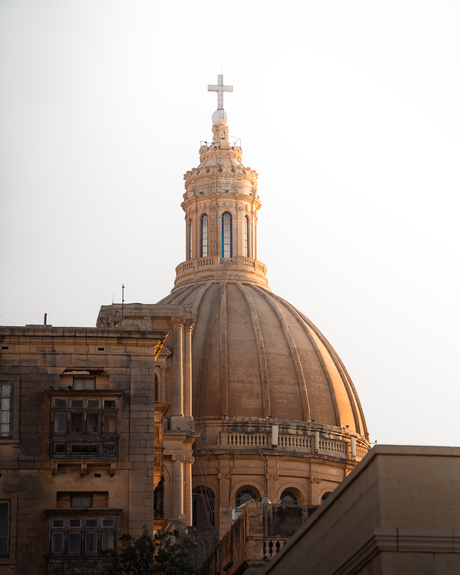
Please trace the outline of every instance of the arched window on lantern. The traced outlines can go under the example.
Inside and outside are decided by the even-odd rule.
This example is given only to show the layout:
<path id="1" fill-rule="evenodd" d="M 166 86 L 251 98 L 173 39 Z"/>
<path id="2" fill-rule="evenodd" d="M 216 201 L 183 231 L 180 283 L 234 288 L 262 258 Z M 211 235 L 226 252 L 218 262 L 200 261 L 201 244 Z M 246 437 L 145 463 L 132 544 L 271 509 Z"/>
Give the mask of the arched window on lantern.
<path id="1" fill-rule="evenodd" d="M 232 215 L 228 212 L 222 213 L 222 258 L 232 258 Z"/>
<path id="2" fill-rule="evenodd" d="M 244 246 L 243 253 L 244 257 L 249 257 L 249 220 L 248 216 L 244 216 Z"/>
<path id="3" fill-rule="evenodd" d="M 190 218 L 188 224 L 188 246 L 189 248 L 188 259 L 192 259 L 192 251 L 193 247 L 192 242 L 192 218 Z"/>
<path id="4" fill-rule="evenodd" d="M 208 214 L 203 214 L 201 218 L 201 238 L 200 257 L 207 257 L 208 255 Z"/>

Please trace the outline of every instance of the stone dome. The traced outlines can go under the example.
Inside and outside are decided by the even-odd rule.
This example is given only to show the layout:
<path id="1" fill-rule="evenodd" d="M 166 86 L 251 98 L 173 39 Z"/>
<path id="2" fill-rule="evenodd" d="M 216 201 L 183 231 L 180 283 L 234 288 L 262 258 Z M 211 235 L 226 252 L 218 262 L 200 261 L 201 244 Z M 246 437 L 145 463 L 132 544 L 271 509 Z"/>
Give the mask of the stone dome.
<path id="1" fill-rule="evenodd" d="M 310 422 L 315 421 L 319 424 L 347 429 L 364 437 L 368 436 L 363 412 L 354 386 L 342 362 L 330 344 L 316 327 L 293 306 L 264 287 L 252 281 L 221 280 L 217 279 L 205 282 L 197 281 L 177 288 L 159 304 L 179 304 L 191 308 L 196 321 L 193 333 L 193 415 L 196 421 L 237 417 L 264 418 L 269 416 L 283 420 Z"/>

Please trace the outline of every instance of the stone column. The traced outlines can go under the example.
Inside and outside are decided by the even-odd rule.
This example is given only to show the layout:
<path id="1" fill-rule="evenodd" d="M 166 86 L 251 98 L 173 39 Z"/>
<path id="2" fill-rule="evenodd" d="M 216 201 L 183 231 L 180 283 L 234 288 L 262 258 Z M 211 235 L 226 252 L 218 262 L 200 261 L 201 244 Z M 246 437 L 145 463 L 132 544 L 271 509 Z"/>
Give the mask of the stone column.
<path id="1" fill-rule="evenodd" d="M 183 335 L 184 321 L 173 319 L 170 324 L 173 329 L 173 383 L 172 388 L 173 394 L 172 399 L 171 430 L 180 429 L 184 429 L 185 425 L 184 418 L 184 410 L 183 359 L 182 353 L 183 345 Z"/>
<path id="2" fill-rule="evenodd" d="M 192 334 L 195 324 L 189 320 L 185 326 L 185 359 L 184 370 L 185 372 L 184 377 L 185 381 L 184 398 L 184 414 L 187 419 L 193 419 L 192 412 Z"/>
<path id="3" fill-rule="evenodd" d="M 184 509 L 183 511 L 186 517 L 186 525 L 191 526 L 193 521 L 192 512 L 192 464 L 194 460 L 193 456 L 189 455 L 185 459 L 184 465 L 185 471 L 185 485 L 184 492 L 185 490 L 184 503 Z"/>
<path id="4" fill-rule="evenodd" d="M 178 519 L 183 513 L 184 502 L 183 499 L 183 485 L 184 481 L 183 472 L 183 461 L 182 463 L 183 456 L 174 455 L 172 456 L 173 464 L 173 478 L 172 501 L 172 519 Z"/>

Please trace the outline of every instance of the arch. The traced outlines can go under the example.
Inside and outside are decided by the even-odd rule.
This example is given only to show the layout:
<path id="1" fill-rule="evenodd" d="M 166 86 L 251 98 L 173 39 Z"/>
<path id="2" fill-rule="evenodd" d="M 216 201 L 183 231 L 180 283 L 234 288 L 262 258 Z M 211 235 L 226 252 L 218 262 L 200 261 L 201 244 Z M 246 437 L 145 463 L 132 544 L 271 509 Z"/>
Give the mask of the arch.
<path id="1" fill-rule="evenodd" d="M 208 224 L 208 216 L 206 213 L 201 216 L 200 235 L 200 257 L 208 257 L 208 239 L 209 235 Z"/>
<path id="2" fill-rule="evenodd" d="M 192 492 L 192 525 L 194 526 L 201 527 L 214 526 L 215 522 L 215 496 L 213 490 L 206 486 L 201 485 L 194 488 Z"/>
<path id="3" fill-rule="evenodd" d="M 235 506 L 239 507 L 252 500 L 258 501 L 261 497 L 258 489 L 251 485 L 243 485 L 236 491 L 235 498 Z"/>
<path id="4" fill-rule="evenodd" d="M 188 225 L 188 258 L 186 259 L 192 259 L 193 250 L 192 231 L 192 218 L 189 218 Z"/>
<path id="5" fill-rule="evenodd" d="M 332 491 L 325 491 L 321 496 L 320 500 L 320 504 L 324 503 L 332 493 Z"/>
<path id="6" fill-rule="evenodd" d="M 231 258 L 233 254 L 232 245 L 233 240 L 232 225 L 232 215 L 227 211 L 222 214 L 221 222 L 222 220 L 222 228 L 221 251 L 221 258 Z"/>
<path id="7" fill-rule="evenodd" d="M 298 499 L 296 495 L 293 491 L 289 490 L 284 490 L 281 495 L 280 500 L 281 504 L 284 505 L 297 505 L 298 503 Z"/>
<path id="8" fill-rule="evenodd" d="M 243 225 L 243 241 L 244 239 L 243 246 L 243 253 L 244 257 L 250 257 L 250 252 L 249 248 L 250 244 L 249 221 L 249 219 L 247 215 L 244 216 Z"/>
<path id="9" fill-rule="evenodd" d="M 283 494 L 289 492 L 293 494 L 297 500 L 297 504 L 307 504 L 307 497 L 304 488 L 300 487 L 300 485 L 295 483 L 289 483 L 281 487 L 278 491 L 276 502 L 283 503 Z"/>

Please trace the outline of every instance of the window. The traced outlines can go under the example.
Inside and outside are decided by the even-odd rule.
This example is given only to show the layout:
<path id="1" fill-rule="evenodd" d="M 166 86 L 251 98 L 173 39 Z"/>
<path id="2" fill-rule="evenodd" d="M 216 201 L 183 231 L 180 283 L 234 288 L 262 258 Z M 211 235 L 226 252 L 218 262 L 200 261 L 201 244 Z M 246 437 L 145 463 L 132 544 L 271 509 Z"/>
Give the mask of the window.
<path id="1" fill-rule="evenodd" d="M 203 527 L 212 526 L 214 525 L 215 506 L 215 496 L 213 491 L 207 486 L 200 486 L 193 489 L 192 500 L 192 504 L 193 526 Z"/>
<path id="2" fill-rule="evenodd" d="M 0 502 L 0 556 L 8 555 L 9 551 L 9 512 L 10 506 L 8 502 Z"/>
<path id="3" fill-rule="evenodd" d="M 200 257 L 208 257 L 208 215 L 204 213 L 201 219 L 201 242 Z"/>
<path id="4" fill-rule="evenodd" d="M 73 388 L 76 390 L 91 389 L 91 390 L 95 389 L 95 377 L 84 377 L 86 378 L 78 377 L 74 377 L 73 380 Z"/>
<path id="5" fill-rule="evenodd" d="M 10 383 L 4 383 L 0 385 L 0 437 L 3 438 L 11 438 L 12 434 L 12 405 L 13 385 Z"/>
<path id="6" fill-rule="evenodd" d="M 232 258 L 232 217 L 229 212 L 225 212 L 222 216 L 222 258 Z"/>
<path id="7" fill-rule="evenodd" d="M 189 250 L 188 259 L 192 259 L 193 250 L 192 237 L 192 220 L 190 217 L 189 221 L 188 230 L 188 238 Z"/>
<path id="8" fill-rule="evenodd" d="M 281 495 L 281 503 L 284 505 L 295 505 L 298 503 L 296 495 L 291 491 L 289 490 L 285 490 Z"/>
<path id="9" fill-rule="evenodd" d="M 53 517 L 49 519 L 49 531 L 50 553 L 54 555 L 96 555 L 108 550 L 112 550 L 116 548 L 117 535 L 117 517 L 81 516 L 79 517 L 67 517 L 57 518 Z"/>
<path id="10" fill-rule="evenodd" d="M 79 509 L 100 508 L 106 508 L 108 505 L 108 492 L 57 492 L 57 508 Z"/>
<path id="11" fill-rule="evenodd" d="M 244 488 L 238 492 L 236 499 L 236 507 L 238 507 L 252 500 L 256 501 L 259 498 L 257 494 L 250 488 Z"/>
<path id="12" fill-rule="evenodd" d="M 245 216 L 244 219 L 244 247 L 243 245 L 244 250 L 243 251 L 244 257 L 249 257 L 249 220 L 248 216 Z"/>
<path id="13" fill-rule="evenodd" d="M 112 398 L 108 399 L 101 397 L 80 397 L 72 392 L 68 397 L 53 397 L 51 407 L 51 434 L 50 457 L 93 457 L 100 456 L 118 458 L 118 401 Z"/>

